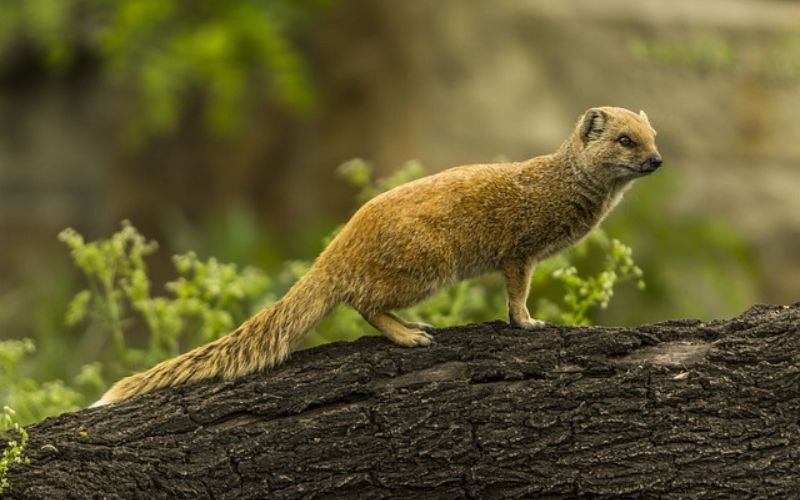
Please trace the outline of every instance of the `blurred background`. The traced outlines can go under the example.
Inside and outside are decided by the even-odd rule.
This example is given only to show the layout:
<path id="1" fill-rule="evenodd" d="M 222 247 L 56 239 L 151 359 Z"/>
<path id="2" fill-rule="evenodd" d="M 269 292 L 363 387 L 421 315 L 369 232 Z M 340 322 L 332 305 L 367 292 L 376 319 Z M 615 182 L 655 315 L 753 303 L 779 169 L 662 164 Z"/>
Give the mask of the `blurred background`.
<path id="1" fill-rule="evenodd" d="M 311 259 L 321 250 L 323 237 L 355 211 L 357 189 L 337 175 L 337 166 L 357 156 L 370 163 L 376 177 L 387 177 L 412 158 L 432 172 L 460 164 L 522 159 L 551 152 L 567 137 L 579 115 L 590 106 L 613 105 L 646 110 L 656 130 L 665 168 L 638 182 L 603 227 L 630 247 L 647 283 L 646 290 L 625 289 L 594 319 L 601 324 L 630 324 L 690 316 L 708 319 L 736 314 L 754 302 L 792 303 L 800 296 L 800 2 L 756 0 L 604 0 L 504 0 L 488 2 L 460 0 L 3 0 L 0 4 L 0 339 L 32 337 L 42 350 L 57 344 L 53 364 L 81 337 L 66 333 L 63 317 L 72 295 L 86 286 L 56 234 L 72 226 L 90 240 L 111 235 L 125 218 L 161 247 L 147 262 L 155 288 L 174 277 L 170 256 L 186 251 L 275 273 L 287 259 Z M 64 368 L 45 371 L 65 378 Z"/>

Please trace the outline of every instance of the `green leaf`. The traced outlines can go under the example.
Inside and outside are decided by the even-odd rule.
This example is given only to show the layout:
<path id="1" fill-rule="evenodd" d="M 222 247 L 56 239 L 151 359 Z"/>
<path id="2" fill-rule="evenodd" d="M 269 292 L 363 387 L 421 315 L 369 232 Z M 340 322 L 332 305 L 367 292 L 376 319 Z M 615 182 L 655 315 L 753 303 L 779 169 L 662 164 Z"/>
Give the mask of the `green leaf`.
<path id="1" fill-rule="evenodd" d="M 92 297 L 90 292 L 87 290 L 83 290 L 75 295 L 69 304 L 65 318 L 66 324 L 69 326 L 74 326 L 84 320 L 87 314 L 90 301 Z"/>

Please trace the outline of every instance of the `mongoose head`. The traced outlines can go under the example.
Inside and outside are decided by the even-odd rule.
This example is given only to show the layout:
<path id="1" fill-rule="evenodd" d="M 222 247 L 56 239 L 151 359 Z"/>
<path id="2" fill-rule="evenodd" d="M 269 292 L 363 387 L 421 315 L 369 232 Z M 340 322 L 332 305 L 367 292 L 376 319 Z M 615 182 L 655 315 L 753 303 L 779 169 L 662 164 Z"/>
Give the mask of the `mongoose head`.
<path id="1" fill-rule="evenodd" d="M 655 143 L 656 131 L 651 125 L 646 114 L 642 110 L 638 114 L 626 109 L 615 107 L 600 107 L 587 110 L 576 125 L 579 161 L 584 169 L 589 170 L 594 177 L 613 182 L 621 180 L 630 180 L 652 173 L 661 166 L 662 160 Z"/>

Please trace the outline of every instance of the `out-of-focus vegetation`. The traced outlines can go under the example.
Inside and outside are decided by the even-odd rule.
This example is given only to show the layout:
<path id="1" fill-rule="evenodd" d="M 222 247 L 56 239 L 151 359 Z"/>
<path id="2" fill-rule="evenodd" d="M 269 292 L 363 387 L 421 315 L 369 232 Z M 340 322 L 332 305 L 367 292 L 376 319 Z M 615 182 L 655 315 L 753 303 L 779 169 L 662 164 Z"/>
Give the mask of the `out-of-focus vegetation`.
<path id="1" fill-rule="evenodd" d="M 110 79 L 132 94 L 135 120 L 127 129 L 130 139 L 137 141 L 174 131 L 183 112 L 198 101 L 204 104 L 204 117 L 211 130 L 225 134 L 235 131 L 254 101 L 259 101 L 259 89 L 268 88 L 273 97 L 295 109 L 306 109 L 313 104 L 314 94 L 306 65 L 291 41 L 291 35 L 325 5 L 325 0 L 275 0 L 256 2 L 249 0 L 71 0 L 6 0 L 0 3 L 0 57 L 22 44 L 35 50 L 43 64 L 56 75 L 67 72 L 81 57 L 98 59 Z"/>
<path id="2" fill-rule="evenodd" d="M 748 55 L 741 45 L 728 36 L 710 31 L 703 31 L 679 38 L 651 36 L 631 38 L 628 43 L 628 49 L 632 56 L 641 61 L 659 65 L 688 69 L 698 73 L 719 72 L 748 74 L 752 77 L 787 83 L 797 83 L 800 79 L 800 35 L 793 33 L 775 37 L 770 50 L 756 58 Z"/>
<path id="3" fill-rule="evenodd" d="M 655 38 L 645 38 L 639 37 L 631 39 L 629 43 L 629 49 L 634 56 L 642 60 L 660 64 L 687 67 L 698 71 L 729 70 L 735 67 L 737 63 L 737 52 L 732 45 L 726 38 L 707 32 L 702 32 L 690 37 L 677 40 L 667 40 Z"/>
<path id="4" fill-rule="evenodd" d="M 157 250 L 157 243 L 147 240 L 126 220 L 121 230 L 107 239 L 86 243 L 81 235 L 70 229 L 61 232 L 60 239 L 69 246 L 74 263 L 85 275 L 89 286 L 72 299 L 65 317 L 66 325 L 100 330 L 113 346 L 113 363 L 106 366 L 105 374 L 116 378 L 152 365 L 168 357 L 175 356 L 188 345 L 197 345 L 217 338 L 248 317 L 257 300 L 261 299 L 269 285 L 269 280 L 262 272 L 248 266 L 240 272 L 234 264 L 221 264 L 213 257 L 205 261 L 198 260 L 194 253 L 175 255 L 173 259 L 178 278 L 165 284 L 166 296 L 152 297 L 151 283 L 145 267 L 145 258 Z M 129 330 L 134 330 L 139 326 L 146 331 L 147 345 L 142 349 L 128 344 Z"/>
<path id="5" fill-rule="evenodd" d="M 77 375 L 73 375 L 72 385 L 67 385 L 61 380 L 44 380 L 31 375 L 36 369 L 37 360 L 33 341 L 26 339 L 0 341 L 0 404 L 14 409 L 17 419 L 24 424 L 66 411 L 78 410 L 85 401 L 83 391 L 96 390 L 102 383 L 99 379 L 99 365 L 95 363 L 85 365 Z M 61 352 L 62 357 L 66 357 L 71 353 Z"/>
<path id="6" fill-rule="evenodd" d="M 664 169 L 651 178 L 639 180 L 627 195 L 622 207 L 611 214 L 603 226 L 607 232 L 625 242 L 635 250 L 637 263 L 643 270 L 648 285 L 645 293 L 635 295 L 623 289 L 617 303 L 618 308 L 611 308 L 597 317 L 601 323 L 637 324 L 681 317 L 713 318 L 743 310 L 754 302 L 761 277 L 751 248 L 743 234 L 730 223 L 702 212 L 683 212 L 668 209 L 670 200 L 679 199 L 683 190 L 684 180 L 672 169 Z"/>

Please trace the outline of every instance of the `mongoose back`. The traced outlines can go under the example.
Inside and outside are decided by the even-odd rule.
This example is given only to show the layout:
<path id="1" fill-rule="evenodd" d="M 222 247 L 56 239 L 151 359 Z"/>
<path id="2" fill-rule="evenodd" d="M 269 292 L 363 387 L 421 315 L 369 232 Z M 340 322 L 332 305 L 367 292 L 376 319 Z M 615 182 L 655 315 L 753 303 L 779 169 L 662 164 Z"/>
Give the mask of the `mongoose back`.
<path id="1" fill-rule="evenodd" d="M 472 165 L 457 167 L 402 185 L 374 198 L 361 207 L 317 259 L 311 269 L 280 300 L 253 316 L 226 336 L 115 383 L 96 404 L 106 404 L 165 387 L 208 378 L 233 378 L 281 364 L 301 338 L 337 304 L 344 303 L 356 309 L 368 322 L 394 342 L 404 346 L 426 346 L 433 341 L 425 325 L 407 322 L 391 313 L 420 302 L 448 284 L 491 271 L 500 271 L 506 283 L 510 323 L 531 330 L 543 323 L 530 317 L 526 304 L 532 271 L 538 261 L 579 241 L 611 211 L 634 179 L 652 173 L 663 163 L 655 144 L 656 133 L 645 114 L 614 107 L 600 107 L 587 110 L 579 119 L 573 132 L 555 153 L 516 163 Z"/>

